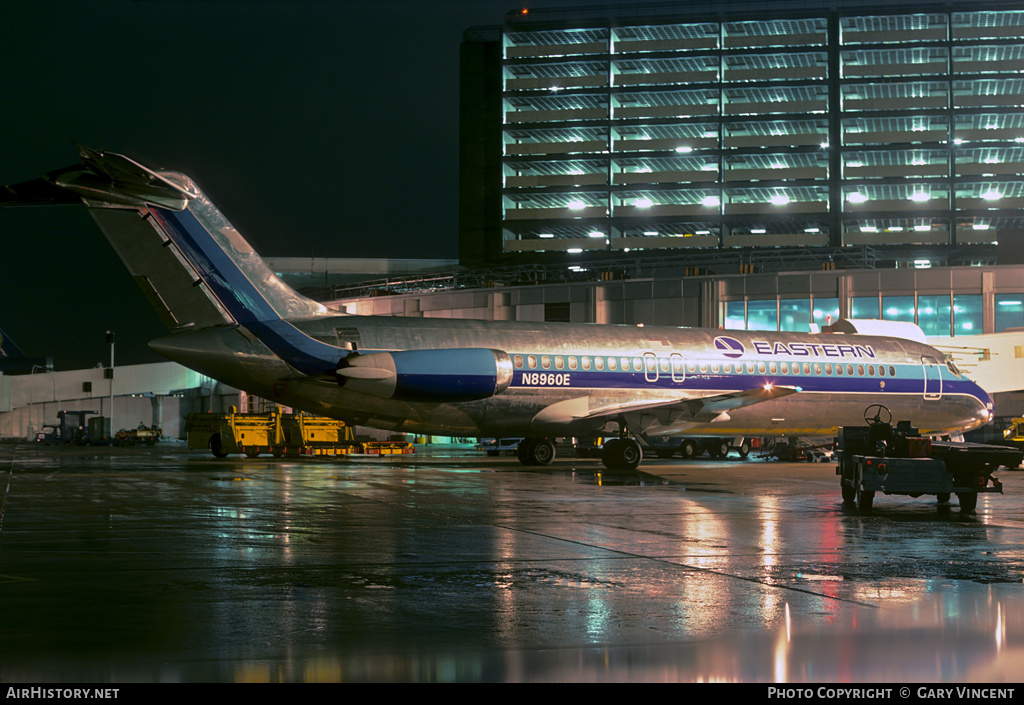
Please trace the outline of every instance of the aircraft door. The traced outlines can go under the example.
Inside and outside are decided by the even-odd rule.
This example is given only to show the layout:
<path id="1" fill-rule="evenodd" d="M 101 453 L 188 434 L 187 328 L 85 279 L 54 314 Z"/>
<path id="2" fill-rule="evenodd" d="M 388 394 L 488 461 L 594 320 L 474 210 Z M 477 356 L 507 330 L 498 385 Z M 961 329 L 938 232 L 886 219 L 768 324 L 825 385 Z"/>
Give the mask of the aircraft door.
<path id="1" fill-rule="evenodd" d="M 643 352 L 645 381 L 648 383 L 654 383 L 658 381 L 659 377 L 658 358 L 653 352 Z"/>
<path id="2" fill-rule="evenodd" d="M 671 376 L 673 383 L 682 383 L 685 379 L 685 367 L 682 355 L 679 353 L 675 352 L 670 355 Z"/>
<path id="3" fill-rule="evenodd" d="M 937 360 L 929 356 L 922 356 L 922 363 L 924 371 L 924 387 L 923 396 L 925 400 L 937 400 L 941 398 L 942 390 L 942 382 L 941 367 Z"/>

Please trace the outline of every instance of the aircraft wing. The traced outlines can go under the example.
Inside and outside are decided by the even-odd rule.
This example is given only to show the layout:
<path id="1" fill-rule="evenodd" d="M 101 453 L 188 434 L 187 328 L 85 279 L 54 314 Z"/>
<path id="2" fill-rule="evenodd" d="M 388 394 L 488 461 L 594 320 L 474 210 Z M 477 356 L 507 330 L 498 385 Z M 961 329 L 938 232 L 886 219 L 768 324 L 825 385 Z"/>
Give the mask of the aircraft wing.
<path id="1" fill-rule="evenodd" d="M 801 390 L 796 387 L 767 385 L 746 390 L 696 398 L 601 403 L 591 398 L 584 397 L 557 402 L 545 408 L 534 417 L 532 426 L 538 430 L 553 431 L 554 427 L 624 418 L 632 429 L 639 433 L 653 432 L 664 435 L 682 431 L 696 424 L 712 422 L 733 410 L 796 393 Z"/>

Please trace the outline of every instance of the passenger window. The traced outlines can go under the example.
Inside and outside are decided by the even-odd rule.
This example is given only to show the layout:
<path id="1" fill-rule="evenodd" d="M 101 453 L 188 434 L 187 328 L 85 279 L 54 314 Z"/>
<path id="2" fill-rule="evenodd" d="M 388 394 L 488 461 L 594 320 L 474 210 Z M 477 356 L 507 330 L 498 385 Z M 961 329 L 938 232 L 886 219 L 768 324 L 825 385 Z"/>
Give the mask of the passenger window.
<path id="1" fill-rule="evenodd" d="M 894 378 L 895 374 L 895 367 L 893 366 L 889 366 L 889 376 Z"/>
<path id="2" fill-rule="evenodd" d="M 604 370 L 604 357 L 594 357 L 594 363 L 596 370 Z"/>
<path id="3" fill-rule="evenodd" d="M 555 367 L 559 370 L 563 369 L 564 365 L 564 361 L 562 356 L 555 356 Z"/>
<path id="4" fill-rule="evenodd" d="M 517 369 L 521 369 L 523 365 L 523 357 L 520 355 L 514 355 L 514 365 Z"/>
<path id="5" fill-rule="evenodd" d="M 778 370 L 777 364 L 775 362 L 771 362 L 770 364 L 769 362 L 769 372 L 772 374 L 776 374 Z"/>
<path id="6" fill-rule="evenodd" d="M 716 374 L 719 372 L 719 364 L 716 363 L 712 365 L 712 372 Z"/>
<path id="7" fill-rule="evenodd" d="M 764 374 L 766 370 L 766 366 L 764 362 L 760 360 L 757 364 L 757 369 L 760 374 Z"/>
<path id="8" fill-rule="evenodd" d="M 608 369 L 611 370 L 615 370 L 616 368 L 616 359 L 613 357 L 609 357 L 607 361 Z"/>
<path id="9" fill-rule="evenodd" d="M 699 369 L 701 373 L 706 373 L 708 370 L 707 363 L 703 362 L 699 364 Z"/>
<path id="10" fill-rule="evenodd" d="M 568 366 L 570 370 L 577 370 L 577 358 L 573 356 L 568 357 Z"/>
<path id="11" fill-rule="evenodd" d="M 847 375 L 852 376 L 853 376 L 854 372 L 854 369 L 852 364 L 848 364 L 846 367 L 846 371 Z"/>
<path id="12" fill-rule="evenodd" d="M 810 364 L 805 362 L 804 364 L 803 362 L 803 374 L 805 375 L 809 375 L 810 373 Z"/>
<path id="13" fill-rule="evenodd" d="M 629 371 L 630 367 L 630 359 L 623 356 L 620 360 L 620 369 L 623 371 Z"/>
<path id="14" fill-rule="evenodd" d="M 752 362 L 747 362 L 746 365 L 746 372 L 749 374 L 753 374 L 754 370 L 754 363 Z"/>
<path id="15" fill-rule="evenodd" d="M 864 366 L 862 365 L 858 365 L 857 368 L 857 375 L 860 376 L 864 376 Z"/>
<path id="16" fill-rule="evenodd" d="M 581 358 L 581 365 L 583 370 L 589 370 L 591 367 L 591 359 L 585 356 Z"/>
<path id="17" fill-rule="evenodd" d="M 836 367 L 836 374 L 840 376 L 842 376 L 844 372 L 844 368 L 842 364 L 837 364 Z"/>
<path id="18" fill-rule="evenodd" d="M 884 377 L 885 375 L 885 366 L 881 365 L 879 365 L 878 370 L 878 375 Z"/>
<path id="19" fill-rule="evenodd" d="M 869 365 L 868 368 L 868 375 L 873 377 L 875 372 L 875 370 L 874 365 Z"/>
<path id="20" fill-rule="evenodd" d="M 824 366 L 825 373 L 828 377 L 832 375 L 832 365 L 828 363 L 827 362 Z"/>
<path id="21" fill-rule="evenodd" d="M 673 359 L 672 365 L 673 367 L 673 372 L 678 373 L 683 372 L 683 362 L 681 358 Z"/>
<path id="22" fill-rule="evenodd" d="M 633 371 L 639 372 L 643 370 L 643 364 L 640 358 L 633 358 Z"/>
<path id="23" fill-rule="evenodd" d="M 789 372 L 789 363 L 784 361 L 784 362 L 780 363 L 781 370 L 782 374 L 788 374 Z"/>
<path id="24" fill-rule="evenodd" d="M 814 366 L 814 374 L 820 376 L 822 371 L 820 363 L 815 363 Z"/>
<path id="25" fill-rule="evenodd" d="M 545 355 L 541 357 L 541 365 L 543 369 L 549 369 L 551 364 L 550 356 Z"/>
<path id="26" fill-rule="evenodd" d="M 537 360 L 535 356 L 531 355 L 527 359 L 527 364 L 530 369 L 535 369 L 537 366 Z"/>

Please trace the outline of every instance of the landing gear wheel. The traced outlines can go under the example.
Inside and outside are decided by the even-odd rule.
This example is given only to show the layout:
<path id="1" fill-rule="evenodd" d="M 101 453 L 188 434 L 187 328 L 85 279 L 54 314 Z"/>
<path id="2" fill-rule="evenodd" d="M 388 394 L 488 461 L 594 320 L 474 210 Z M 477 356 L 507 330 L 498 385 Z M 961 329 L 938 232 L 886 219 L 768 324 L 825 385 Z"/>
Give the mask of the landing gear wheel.
<path id="1" fill-rule="evenodd" d="M 516 449 L 516 454 L 519 461 L 522 465 L 527 466 L 531 465 L 530 458 L 532 451 L 532 447 L 535 442 L 535 439 L 529 438 L 525 438 L 519 442 Z"/>
<path id="2" fill-rule="evenodd" d="M 642 450 L 638 442 L 630 438 L 624 439 L 613 439 L 605 443 L 602 455 L 602 462 L 607 469 L 624 470 L 635 470 L 639 465 L 642 459 Z"/>
<path id="3" fill-rule="evenodd" d="M 556 455 L 556 451 L 554 443 L 552 440 L 545 438 L 543 439 L 536 439 L 533 445 L 530 456 L 533 465 L 546 466 L 552 463 Z"/>
<path id="4" fill-rule="evenodd" d="M 870 511 L 872 508 L 875 491 L 862 490 L 857 493 L 857 506 L 860 511 L 865 512 Z"/>
<path id="5" fill-rule="evenodd" d="M 750 441 L 743 440 L 737 450 L 739 455 L 742 460 L 748 457 L 751 449 Z"/>
<path id="6" fill-rule="evenodd" d="M 522 465 L 529 466 L 543 466 L 550 465 L 556 456 L 556 452 L 554 444 L 550 439 L 544 438 L 524 438 L 518 445 L 516 453 L 519 461 Z"/>
<path id="7" fill-rule="evenodd" d="M 683 459 L 688 460 L 693 459 L 697 454 L 698 450 L 696 442 L 691 439 L 685 439 L 680 445 L 680 451 Z"/>
<path id="8" fill-rule="evenodd" d="M 962 493 L 957 493 L 961 513 L 973 513 L 976 509 L 978 494 L 974 492 L 966 492 Z"/>
<path id="9" fill-rule="evenodd" d="M 888 408 L 880 404 L 868 406 L 864 413 L 865 424 L 870 425 L 876 423 L 891 424 L 892 418 L 892 413 Z"/>
<path id="10" fill-rule="evenodd" d="M 716 442 L 713 446 L 713 453 L 715 458 L 724 459 L 728 456 L 730 449 L 730 445 L 727 441 Z"/>

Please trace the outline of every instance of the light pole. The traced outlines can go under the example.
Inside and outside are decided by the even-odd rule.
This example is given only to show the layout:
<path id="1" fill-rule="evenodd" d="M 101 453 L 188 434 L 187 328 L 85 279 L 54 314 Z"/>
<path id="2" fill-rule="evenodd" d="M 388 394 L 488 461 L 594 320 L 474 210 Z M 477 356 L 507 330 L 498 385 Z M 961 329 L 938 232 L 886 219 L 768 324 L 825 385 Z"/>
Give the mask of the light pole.
<path id="1" fill-rule="evenodd" d="M 110 365 L 109 369 L 110 391 L 110 409 L 109 428 L 107 431 L 107 438 L 113 438 L 114 430 L 114 346 L 115 336 L 113 332 L 109 330 L 106 331 L 107 341 L 110 347 Z"/>

